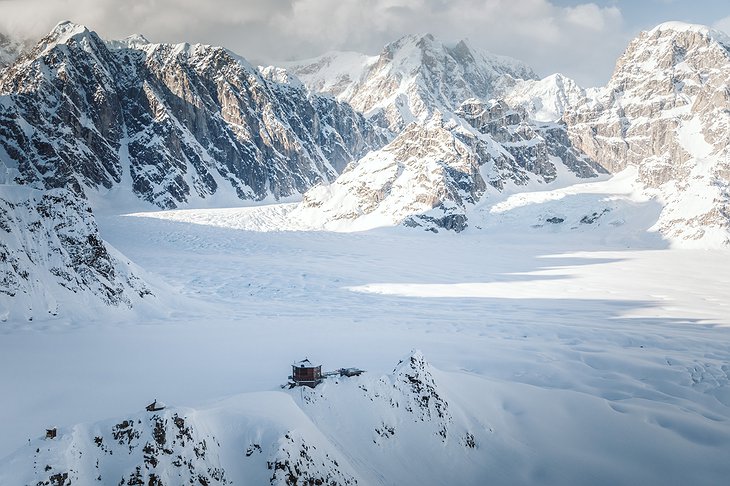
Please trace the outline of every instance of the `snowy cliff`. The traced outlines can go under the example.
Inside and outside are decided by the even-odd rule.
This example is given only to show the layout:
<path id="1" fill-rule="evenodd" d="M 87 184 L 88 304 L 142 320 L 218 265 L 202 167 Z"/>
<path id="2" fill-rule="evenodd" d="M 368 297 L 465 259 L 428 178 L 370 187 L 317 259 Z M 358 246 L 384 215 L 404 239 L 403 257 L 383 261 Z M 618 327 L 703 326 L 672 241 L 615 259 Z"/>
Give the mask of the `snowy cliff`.
<path id="1" fill-rule="evenodd" d="M 431 484 L 455 481 L 461 484 L 478 484 L 482 471 L 480 459 L 488 449 L 481 449 L 491 432 L 448 396 L 438 379 L 438 372 L 416 350 L 399 363 L 391 375 L 329 378 L 315 389 L 297 388 L 288 391 L 253 393 L 235 396 L 202 409 L 169 408 L 152 412 L 140 412 L 98 423 L 59 428 L 57 438 L 36 438 L 0 463 L 0 482 L 7 484 L 89 485 L 94 484 L 149 484 L 158 486 L 185 484 L 266 484 L 277 485 L 310 484 L 346 485 L 365 484 Z M 412 451 L 422 451 L 422 462 L 412 462 Z"/>
<path id="2" fill-rule="evenodd" d="M 727 88 L 727 80 L 730 76 L 730 37 L 703 26 L 671 22 L 642 33 L 631 42 L 617 64 L 611 80 L 593 102 L 572 106 L 565 115 L 571 139 L 575 145 L 612 172 L 631 166 L 638 168 L 639 180 L 648 188 L 648 192 L 665 204 L 656 227 L 663 235 L 699 245 L 713 245 L 730 243 L 730 93 Z"/>
<path id="3" fill-rule="evenodd" d="M 81 318 L 84 311 L 93 314 L 99 307 L 110 306 L 128 308 L 141 299 L 154 299 L 151 289 L 137 276 L 131 263 L 105 244 L 100 235 L 86 198 L 68 189 L 36 190 L 21 186 L 0 185 L 0 297 L 0 321 L 17 320 L 24 321 L 71 313 Z"/>
<path id="4" fill-rule="evenodd" d="M 275 199 L 302 193 L 320 181 L 332 181 L 346 164 L 385 142 L 379 131 L 347 105 L 307 93 L 304 87 L 268 80 L 245 60 L 222 48 L 200 45 L 149 44 L 139 35 L 123 41 L 106 43 L 85 27 L 63 21 L 25 57 L 5 70 L 0 78 L 0 165 L 7 181 L 43 187 L 62 187 L 76 180 L 83 187 L 103 193 L 118 186 L 163 209 L 199 203 L 217 193 L 230 194 L 232 199 Z"/>

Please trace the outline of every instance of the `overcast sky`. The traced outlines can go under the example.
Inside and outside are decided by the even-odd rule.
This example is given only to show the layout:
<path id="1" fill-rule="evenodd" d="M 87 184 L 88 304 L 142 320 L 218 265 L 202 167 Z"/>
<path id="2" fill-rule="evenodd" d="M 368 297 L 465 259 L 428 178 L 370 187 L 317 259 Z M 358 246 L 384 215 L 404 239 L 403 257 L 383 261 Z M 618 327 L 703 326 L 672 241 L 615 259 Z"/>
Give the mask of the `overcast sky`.
<path id="1" fill-rule="evenodd" d="M 612 71 L 615 62 L 633 36 L 662 22 L 672 20 L 706 24 L 730 32 L 730 0 L 597 0 L 590 2 L 571 0 L 125 0 L 0 0 L 0 30 L 18 37 L 40 37 L 62 19 L 85 24 L 105 38 L 121 38 L 133 33 L 141 33 L 155 42 L 199 42 L 225 46 L 254 62 L 265 63 L 311 57 L 330 50 L 353 50 L 369 53 L 378 53 L 383 45 L 405 34 L 430 32 L 449 43 L 466 37 L 474 45 L 495 53 L 509 55 L 527 62 L 542 76 L 561 71 L 585 86 L 604 85 Z"/>

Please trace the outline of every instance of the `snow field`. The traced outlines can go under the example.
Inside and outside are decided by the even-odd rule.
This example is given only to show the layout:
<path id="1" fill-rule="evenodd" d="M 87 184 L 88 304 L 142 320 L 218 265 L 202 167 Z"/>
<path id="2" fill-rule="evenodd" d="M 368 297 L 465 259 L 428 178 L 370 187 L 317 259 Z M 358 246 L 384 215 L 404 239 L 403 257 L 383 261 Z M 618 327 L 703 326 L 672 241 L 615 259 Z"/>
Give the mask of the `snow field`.
<path id="1" fill-rule="evenodd" d="M 441 452 L 461 470 L 463 484 L 582 484 L 719 483 L 730 471 L 726 458 L 730 449 L 730 334 L 726 297 L 730 288 L 730 255 L 725 251 L 673 250 L 646 231 L 646 226 L 600 224 L 571 231 L 570 227 L 533 227 L 517 218 L 500 233 L 487 225 L 458 235 L 389 228 L 357 233 L 286 231 L 286 205 L 257 208 L 187 211 L 98 217 L 103 237 L 148 273 L 154 284 L 165 283 L 157 296 L 169 306 L 152 313 L 141 309 L 131 322 L 127 313 L 81 322 L 59 318 L 36 327 L 5 325 L 1 345 L 2 388 L 14 399 L 0 403 L 0 416 L 14 418 L 5 423 L 0 457 L 10 453 L 51 424 L 71 424 L 124 416 L 156 398 L 171 404 L 205 410 L 221 399 L 270 390 L 276 397 L 293 360 L 306 356 L 320 360 L 326 369 L 357 365 L 373 380 L 385 373 L 410 349 L 421 348 L 454 412 L 478 431 L 479 448 L 469 456 L 453 446 L 423 445 L 424 457 Z M 357 442 L 369 433 L 342 418 L 328 426 L 331 416 L 349 408 L 368 406 L 328 384 L 330 396 L 316 408 L 300 402 L 299 407 L 369 483 L 395 484 L 426 473 L 402 467 L 416 432 L 396 436 L 381 449 Z M 551 196 L 524 203 L 503 203 L 501 217 L 527 208 L 535 219 L 550 209 Z M 386 472 L 380 477 L 362 465 L 370 461 Z M 601 203 L 605 197 L 582 194 L 584 202 Z M 345 443 L 340 429 L 353 428 L 352 440 Z"/>

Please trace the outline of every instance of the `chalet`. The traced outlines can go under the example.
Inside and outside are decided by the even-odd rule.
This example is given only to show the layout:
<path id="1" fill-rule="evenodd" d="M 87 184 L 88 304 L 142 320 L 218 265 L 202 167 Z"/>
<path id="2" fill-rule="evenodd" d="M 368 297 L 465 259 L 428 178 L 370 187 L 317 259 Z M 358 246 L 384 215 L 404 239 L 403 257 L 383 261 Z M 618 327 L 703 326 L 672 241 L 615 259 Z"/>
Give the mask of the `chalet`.
<path id="1" fill-rule="evenodd" d="M 292 380 L 295 386 L 308 386 L 312 388 L 316 387 L 322 380 L 322 376 L 321 365 L 314 365 L 309 359 L 305 358 L 304 360 L 292 364 Z"/>
<path id="2" fill-rule="evenodd" d="M 57 437 L 57 428 L 55 427 L 51 427 L 53 428 L 46 429 L 46 436 L 45 434 L 46 439 L 53 439 Z"/>
<path id="3" fill-rule="evenodd" d="M 163 410 L 166 407 L 164 403 L 160 402 L 159 402 L 155 399 L 152 403 L 146 406 L 146 410 L 150 412 Z"/>

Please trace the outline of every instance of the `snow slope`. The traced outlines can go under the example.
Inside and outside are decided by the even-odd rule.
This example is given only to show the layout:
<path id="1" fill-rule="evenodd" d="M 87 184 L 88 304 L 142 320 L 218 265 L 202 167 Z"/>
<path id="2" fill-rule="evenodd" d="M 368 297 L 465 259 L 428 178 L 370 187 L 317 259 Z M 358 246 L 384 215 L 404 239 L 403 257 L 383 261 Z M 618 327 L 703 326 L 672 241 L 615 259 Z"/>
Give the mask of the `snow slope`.
<path id="1" fill-rule="evenodd" d="M 60 314 L 73 315 L 77 318 L 92 316 L 107 307 L 127 309 L 146 300 L 151 306 L 158 303 L 151 289 L 139 276 L 144 273 L 102 240 L 87 200 L 68 189 L 40 191 L 24 186 L 0 185 L 0 322 L 29 322 Z"/>
<path id="2" fill-rule="evenodd" d="M 650 221 L 627 220 L 622 227 L 608 223 L 653 205 L 627 189 L 623 199 L 608 199 L 601 182 L 573 195 L 569 189 L 510 196 L 484 211 L 501 220 L 502 230 L 470 228 L 460 234 L 412 232 L 401 227 L 356 233 L 284 231 L 286 209 L 273 207 L 165 212 L 100 218 L 102 236 L 178 294 L 181 304 L 157 315 L 138 313 L 134 321 L 123 315 L 81 321 L 66 315 L 43 321 L 43 332 L 14 321 L 4 323 L 0 345 L 0 385 L 12 400 L 0 402 L 0 416 L 15 418 L 5 424 L 0 450 L 2 474 L 28 478 L 36 448 L 55 474 L 80 463 L 56 452 L 74 444 L 99 454 L 92 437 L 103 433 L 106 445 L 113 426 L 127 419 L 144 420 L 147 415 L 134 412 L 156 397 L 173 406 L 166 418 L 177 412 L 196 432 L 194 443 L 213 435 L 222 447 L 218 451 L 207 438 L 209 459 L 194 464 L 197 472 L 221 466 L 229 477 L 272 478 L 267 465 L 288 442 L 294 458 L 303 441 L 324 451 L 362 484 L 408 484 L 406 475 L 421 484 L 450 475 L 465 484 L 584 484 L 587 476 L 596 484 L 721 483 L 730 471 L 725 459 L 730 449 L 730 348 L 727 294 L 730 289 L 730 255 L 724 250 L 676 250 L 648 231 Z M 393 384 L 392 365 L 410 349 L 421 348 L 452 419 L 445 443 L 431 420 L 426 426 L 402 413 L 407 401 L 382 391 Z M 290 372 L 289 363 L 304 356 L 316 358 L 328 369 L 355 365 L 368 371 L 360 379 L 317 387 L 313 393 L 283 392 L 278 387 Z M 146 469 L 140 452 L 155 426 L 150 422 L 133 452 L 115 445 L 113 457 L 129 458 L 117 463 L 99 455 L 102 472 L 120 476 L 136 472 L 178 474 L 162 453 L 158 469 Z M 562 207 L 573 208 L 576 223 L 531 225 L 524 212 L 536 217 Z M 614 204 L 616 208 L 589 224 L 580 224 L 578 215 L 595 213 L 589 204 Z M 53 424 L 61 426 L 60 446 L 33 439 Z M 478 447 L 468 450 L 458 443 L 470 431 Z M 414 456 L 433 466 L 411 469 Z M 324 459 L 314 461 L 319 474 L 329 470 Z M 279 441 L 289 429 L 303 435 Z M 274 232 L 245 231 L 258 224 Z M 186 445 L 183 460 L 196 456 Z M 72 424 L 103 422 L 74 428 Z M 396 397 L 400 407 L 388 405 Z"/>

